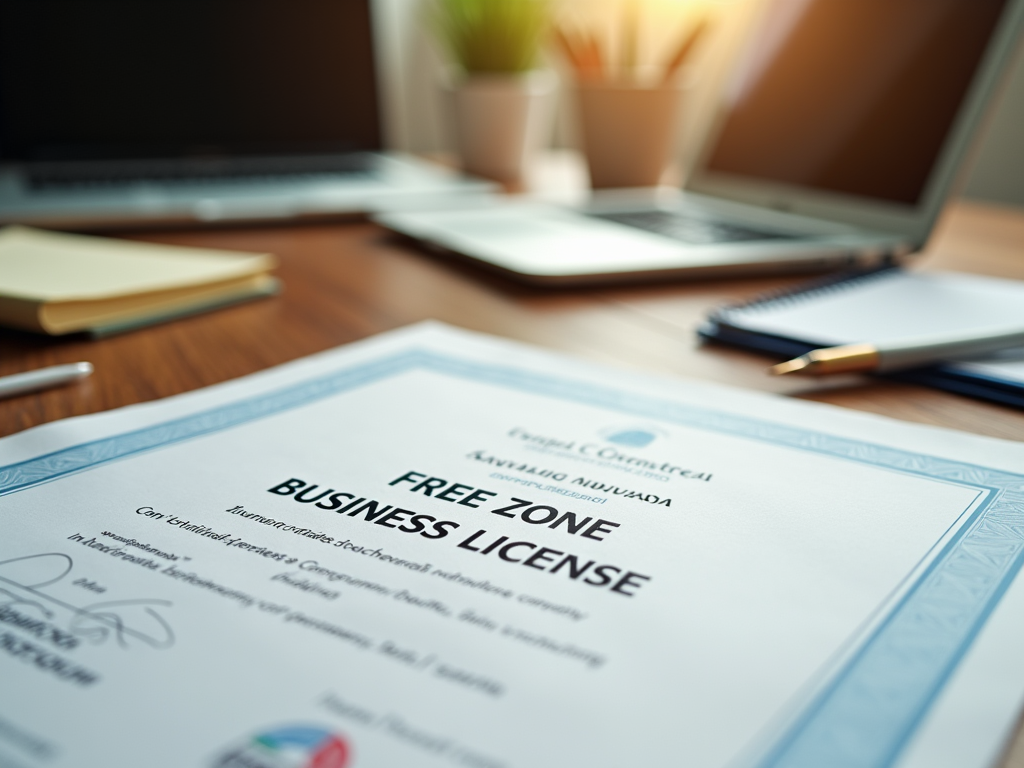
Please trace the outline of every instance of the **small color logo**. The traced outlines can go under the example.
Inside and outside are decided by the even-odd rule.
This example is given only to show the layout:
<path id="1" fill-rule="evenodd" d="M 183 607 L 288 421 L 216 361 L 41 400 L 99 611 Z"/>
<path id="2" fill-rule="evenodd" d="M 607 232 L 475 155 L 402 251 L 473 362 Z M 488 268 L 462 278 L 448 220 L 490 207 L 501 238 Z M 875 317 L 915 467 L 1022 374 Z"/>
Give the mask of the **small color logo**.
<path id="1" fill-rule="evenodd" d="M 255 735 L 248 742 L 225 753 L 213 764 L 213 768 L 344 768 L 349 764 L 351 749 L 344 739 L 328 730 L 317 726 L 299 725 L 275 728 Z"/>
<path id="2" fill-rule="evenodd" d="M 626 447 L 637 448 L 643 448 L 649 446 L 658 436 L 665 436 L 663 431 L 645 427 L 616 427 L 602 430 L 601 436 L 609 442 Z"/>

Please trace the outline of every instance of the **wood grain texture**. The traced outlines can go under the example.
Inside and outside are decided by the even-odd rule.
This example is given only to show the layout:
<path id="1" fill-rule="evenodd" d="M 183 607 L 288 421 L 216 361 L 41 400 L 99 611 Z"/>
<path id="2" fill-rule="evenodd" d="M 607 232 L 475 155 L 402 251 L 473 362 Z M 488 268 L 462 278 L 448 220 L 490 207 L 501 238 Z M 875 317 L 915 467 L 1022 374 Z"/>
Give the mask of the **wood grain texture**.
<path id="1" fill-rule="evenodd" d="M 763 357 L 698 343 L 693 331 L 706 312 L 716 305 L 793 284 L 802 278 L 747 279 L 590 290 L 546 290 L 521 287 L 469 266 L 424 254 L 366 222 L 284 227 L 260 227 L 199 231 L 173 231 L 126 235 L 144 241 L 276 253 L 285 290 L 280 296 L 97 341 L 74 337 L 54 339 L 0 328 L 0 375 L 83 359 L 95 364 L 96 374 L 75 385 L 0 401 L 0 434 L 8 434 L 58 419 L 144 402 L 224 381 L 416 321 L 434 319 L 535 344 L 617 366 L 713 381 L 862 410 L 897 418 L 1015 440 L 1024 440 L 1024 412 L 914 386 L 857 379 L 818 382 L 769 378 Z M 920 262 L 924 269 L 951 269 L 1024 278 L 1024 212 L 960 203 L 948 211 Z M 1019 735 L 1003 762 L 1009 768 L 1024 768 L 1024 739 Z"/>
<path id="2" fill-rule="evenodd" d="M 1024 439 L 1024 412 L 914 386 L 853 378 L 822 380 L 771 378 L 765 374 L 766 360 L 753 354 L 698 343 L 693 330 L 713 306 L 791 285 L 801 277 L 672 283 L 596 290 L 555 290 L 521 287 L 470 266 L 422 253 L 366 222 L 285 227 L 157 232 L 126 236 L 147 241 L 276 253 L 285 290 L 279 296 L 98 341 L 78 337 L 50 338 L 0 328 L 0 375 L 65 362 L 88 360 L 97 367 L 94 376 L 75 385 L 0 401 L 0 433 L 7 434 L 60 418 L 143 402 L 223 381 L 416 321 L 432 319 L 532 343 L 606 363 L 672 375 L 699 378 L 863 410 L 898 418 L 1017 440 Z M 963 203 L 953 206 L 921 260 L 922 268 L 956 269 L 1024 278 L 1024 213 Z"/>

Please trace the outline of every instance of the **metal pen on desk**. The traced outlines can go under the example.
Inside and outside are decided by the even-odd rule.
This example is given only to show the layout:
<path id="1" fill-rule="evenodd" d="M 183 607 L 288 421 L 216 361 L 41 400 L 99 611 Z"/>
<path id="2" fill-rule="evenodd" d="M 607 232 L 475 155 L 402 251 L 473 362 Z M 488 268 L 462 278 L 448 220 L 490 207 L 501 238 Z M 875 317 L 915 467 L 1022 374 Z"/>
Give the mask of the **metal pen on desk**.
<path id="1" fill-rule="evenodd" d="M 71 364 L 53 366 L 23 373 L 0 377 L 0 399 L 16 395 L 67 384 L 89 376 L 93 371 L 93 365 L 87 361 Z"/>
<path id="2" fill-rule="evenodd" d="M 952 357 L 981 355 L 1024 344 L 1024 331 L 1018 327 L 1010 330 L 1004 328 L 953 335 L 915 337 L 871 344 L 861 343 L 817 349 L 768 369 L 772 374 L 779 375 L 798 373 L 821 375 L 862 372 L 885 372 L 932 364 Z"/>

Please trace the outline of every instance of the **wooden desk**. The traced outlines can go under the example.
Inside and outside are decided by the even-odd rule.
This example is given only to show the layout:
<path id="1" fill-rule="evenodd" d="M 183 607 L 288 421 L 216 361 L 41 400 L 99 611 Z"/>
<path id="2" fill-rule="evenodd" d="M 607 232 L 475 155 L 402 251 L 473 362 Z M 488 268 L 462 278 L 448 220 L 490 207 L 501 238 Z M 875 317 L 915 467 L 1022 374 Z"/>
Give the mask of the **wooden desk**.
<path id="1" fill-rule="evenodd" d="M 909 385 L 873 382 L 858 386 L 768 378 L 763 358 L 740 352 L 697 345 L 692 329 L 712 306 L 795 282 L 798 278 L 747 279 L 612 289 L 546 291 L 519 287 L 467 266 L 443 261 L 406 247 L 369 223 L 151 233 L 131 237 L 156 242 L 272 252 L 280 256 L 285 291 L 281 296 L 100 341 L 47 338 L 0 329 L 0 375 L 79 359 L 94 362 L 96 374 L 73 386 L 0 401 L 0 434 L 7 434 L 56 419 L 147 401 L 248 374 L 276 364 L 428 318 L 517 339 L 615 365 L 720 382 L 854 408 L 903 419 L 1024 441 L 1024 412 Z M 960 202 L 949 209 L 920 264 L 926 269 L 948 269 L 1024 278 L 1024 212 Z M 1024 768 L 1024 739 L 1019 739 L 1006 765 Z"/>
<path id="2" fill-rule="evenodd" d="M 0 435 L 57 419 L 155 399 L 229 379 L 383 331 L 428 318 L 525 341 L 615 365 L 714 381 L 860 409 L 898 418 L 1024 441 L 1024 412 L 910 385 L 870 382 L 855 386 L 802 379 L 773 379 L 764 374 L 765 359 L 748 353 L 697 344 L 693 330 L 703 315 L 715 305 L 793 283 L 803 278 L 744 279 L 591 290 L 544 290 L 520 287 L 461 263 L 447 262 L 408 247 L 369 223 L 167 232 L 130 235 L 137 240 L 271 252 L 280 256 L 285 292 L 276 297 L 99 341 L 47 338 L 0 328 L 0 375 L 58 363 L 86 360 L 93 362 L 97 373 L 77 385 L 0 401 Z M 959 202 L 950 209 L 920 264 L 925 268 L 960 270 L 1024 278 L 1024 212 Z"/>

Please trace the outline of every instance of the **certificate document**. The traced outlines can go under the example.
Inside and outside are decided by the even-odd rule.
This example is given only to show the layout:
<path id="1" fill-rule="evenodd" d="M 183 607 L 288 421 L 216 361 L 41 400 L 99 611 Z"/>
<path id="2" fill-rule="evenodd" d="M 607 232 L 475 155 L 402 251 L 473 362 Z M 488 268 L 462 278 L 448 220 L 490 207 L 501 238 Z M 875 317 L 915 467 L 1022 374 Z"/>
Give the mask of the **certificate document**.
<path id="1" fill-rule="evenodd" d="M 743 766 L 774 768 L 988 765 L 997 759 L 1024 697 L 1024 592 L 1015 581 L 1024 559 L 1024 447 L 1013 444 L 725 388 L 616 371 L 431 323 L 406 329 L 225 384 L 155 403 L 46 425 L 0 441 L 0 765 L 22 768 L 278 768 Z"/>

